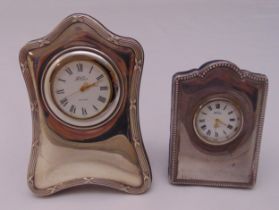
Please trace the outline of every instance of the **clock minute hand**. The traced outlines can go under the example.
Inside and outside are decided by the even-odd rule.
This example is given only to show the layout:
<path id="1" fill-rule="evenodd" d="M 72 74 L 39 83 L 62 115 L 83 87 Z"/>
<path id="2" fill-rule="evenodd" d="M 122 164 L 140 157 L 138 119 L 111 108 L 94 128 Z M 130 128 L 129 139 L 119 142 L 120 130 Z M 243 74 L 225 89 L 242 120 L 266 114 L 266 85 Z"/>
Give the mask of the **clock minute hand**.
<path id="1" fill-rule="evenodd" d="M 83 92 L 92 87 L 97 85 L 100 81 L 99 79 L 98 81 L 94 82 L 90 84 L 89 84 L 86 82 L 76 91 L 67 96 L 67 98 L 72 96 L 78 93 Z"/>

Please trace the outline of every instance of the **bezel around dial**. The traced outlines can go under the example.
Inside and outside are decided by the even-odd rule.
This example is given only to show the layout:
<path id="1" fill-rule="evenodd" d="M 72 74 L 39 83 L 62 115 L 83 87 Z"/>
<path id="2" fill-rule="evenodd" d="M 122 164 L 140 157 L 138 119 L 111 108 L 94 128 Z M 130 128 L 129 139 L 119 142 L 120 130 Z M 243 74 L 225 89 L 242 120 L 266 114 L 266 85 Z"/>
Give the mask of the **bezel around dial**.
<path id="1" fill-rule="evenodd" d="M 70 114 L 63 110 L 55 98 L 54 81 L 59 71 L 63 71 L 63 66 L 59 69 L 55 70 L 55 71 L 51 76 L 50 80 L 51 86 L 51 93 L 52 99 L 60 111 L 64 113 L 66 115 L 72 118 L 83 120 L 85 119 L 89 119 L 97 116 L 103 113 L 106 109 L 110 103 L 112 98 L 112 86 L 111 77 L 110 77 L 105 69 L 102 69 L 101 65 L 98 64 L 94 62 L 92 62 L 88 61 L 91 63 L 95 66 L 99 66 L 100 67 L 99 70 L 101 70 L 102 74 L 108 79 L 109 83 L 109 89 L 108 87 L 109 93 L 108 101 L 105 105 L 100 111 L 93 115 L 88 117 L 78 117 Z M 86 60 L 80 60 L 79 61 L 83 62 Z M 74 61 L 73 61 L 69 63 L 76 62 Z"/>
<path id="2" fill-rule="evenodd" d="M 244 117 L 243 113 L 240 107 L 237 102 L 225 97 L 218 97 L 214 96 L 212 97 L 206 98 L 202 103 L 201 102 L 195 112 L 193 120 L 193 125 L 196 136 L 197 134 L 198 139 L 202 141 L 202 143 L 204 143 L 210 146 L 223 146 L 231 143 L 237 139 L 243 129 Z M 212 140 L 207 138 L 198 131 L 200 130 L 196 127 L 198 126 L 197 123 L 199 114 L 202 109 L 207 105 L 215 101 L 224 101 L 233 105 L 238 111 L 240 115 L 240 125 L 234 135 L 226 140 L 222 141 L 217 141 L 219 140 L 213 141 Z"/>
<path id="3" fill-rule="evenodd" d="M 121 98 L 122 82 L 118 74 L 119 71 L 112 61 L 106 56 L 102 53 L 94 49 L 88 48 L 72 48 L 59 54 L 50 61 L 42 78 L 41 87 L 43 99 L 49 112 L 51 112 L 55 118 L 67 126 L 85 129 L 87 128 L 98 127 L 108 121 L 116 114 L 119 109 L 119 103 Z M 87 61 L 92 62 L 102 67 L 106 72 L 105 72 L 110 79 L 110 86 L 112 93 L 110 94 L 109 101 L 105 108 L 101 112 L 94 116 L 87 118 L 79 118 L 71 116 L 63 111 L 57 104 L 54 98 L 52 89 L 53 81 L 55 75 L 60 69 L 60 68 L 73 61 Z"/>

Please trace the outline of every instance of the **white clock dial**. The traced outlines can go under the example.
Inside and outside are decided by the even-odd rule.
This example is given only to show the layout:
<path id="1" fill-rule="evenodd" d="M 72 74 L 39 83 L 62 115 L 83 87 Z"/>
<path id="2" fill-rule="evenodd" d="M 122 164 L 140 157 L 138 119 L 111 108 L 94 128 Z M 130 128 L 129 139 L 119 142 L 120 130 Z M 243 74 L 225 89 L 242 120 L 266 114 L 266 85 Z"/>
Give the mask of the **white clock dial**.
<path id="1" fill-rule="evenodd" d="M 81 60 L 74 60 L 74 61 L 67 63 L 59 68 L 53 75 L 51 82 L 51 90 L 53 99 L 59 109 L 64 113 L 72 118 L 85 119 L 91 118 L 103 112 L 109 103 L 112 91 L 111 81 L 105 69 L 101 66 L 96 63 L 91 61 Z"/>
<path id="2" fill-rule="evenodd" d="M 93 49 L 86 49 L 87 50 L 77 49 L 72 49 L 69 51 L 62 52 L 60 56 L 54 58 L 50 61 L 42 78 L 42 95 L 47 109 L 51 112 L 52 116 L 65 125 L 82 129 L 91 129 L 93 126 L 98 127 L 103 125 L 116 115 L 119 110 L 122 97 L 122 87 L 123 83 L 118 74 L 119 70 L 115 64 L 108 58 Z"/>
<path id="3" fill-rule="evenodd" d="M 243 121 L 243 117 L 240 109 L 229 100 L 225 99 L 214 99 L 209 101 L 200 107 L 195 116 L 194 121 L 194 127 L 197 134 L 203 142 L 213 145 L 223 145 L 228 143 L 232 141 L 237 137 L 240 132 L 242 128 Z"/>

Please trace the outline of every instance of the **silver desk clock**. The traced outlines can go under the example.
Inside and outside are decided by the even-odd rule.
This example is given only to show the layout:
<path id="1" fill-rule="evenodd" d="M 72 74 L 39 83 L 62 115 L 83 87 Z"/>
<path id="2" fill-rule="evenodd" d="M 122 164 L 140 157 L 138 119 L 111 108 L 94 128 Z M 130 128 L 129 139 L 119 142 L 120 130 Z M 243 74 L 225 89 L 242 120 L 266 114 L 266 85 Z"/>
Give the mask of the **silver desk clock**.
<path id="1" fill-rule="evenodd" d="M 20 64 L 30 97 L 33 125 L 33 139 L 31 157 L 28 173 L 28 184 L 32 191 L 39 196 L 49 195 L 70 187 L 89 184 L 105 186 L 129 193 L 136 194 L 143 193 L 149 189 L 151 182 L 151 171 L 149 163 L 144 147 L 141 135 L 138 116 L 138 109 L 139 89 L 144 57 L 141 45 L 133 39 L 119 36 L 111 32 L 96 20 L 86 14 L 74 14 L 65 19 L 48 35 L 40 39 L 32 41 L 25 45 L 20 52 Z"/>
<path id="2" fill-rule="evenodd" d="M 253 186 L 256 180 L 260 147 L 264 117 L 268 85 L 268 81 L 265 75 L 254 73 L 244 70 L 239 69 L 236 65 L 230 62 L 221 60 L 206 63 L 198 69 L 178 73 L 173 76 L 172 104 L 171 132 L 170 143 L 169 176 L 171 184 L 194 185 L 201 185 L 225 187 L 232 187 L 249 188 Z"/>

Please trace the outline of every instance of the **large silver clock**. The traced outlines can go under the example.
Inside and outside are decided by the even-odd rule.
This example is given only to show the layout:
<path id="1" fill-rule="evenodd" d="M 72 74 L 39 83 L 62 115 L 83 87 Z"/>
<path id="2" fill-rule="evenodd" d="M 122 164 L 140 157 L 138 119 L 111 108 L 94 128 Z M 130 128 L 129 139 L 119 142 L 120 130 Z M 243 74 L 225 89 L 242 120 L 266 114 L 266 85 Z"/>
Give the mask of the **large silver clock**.
<path id="1" fill-rule="evenodd" d="M 31 156 L 28 172 L 28 185 L 35 194 L 41 196 L 46 196 L 71 187 L 90 184 L 103 186 L 134 194 L 144 193 L 149 189 L 151 182 L 151 170 L 141 136 L 138 112 L 139 89 L 144 60 L 142 47 L 136 40 L 118 35 L 111 32 L 95 19 L 85 14 L 76 13 L 67 17 L 52 31 L 44 37 L 27 43 L 20 51 L 20 64 L 27 87 L 30 99 L 32 113 L 33 137 Z"/>

